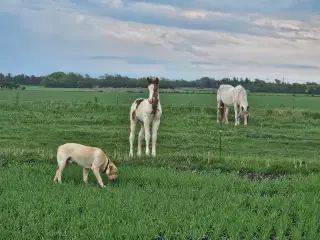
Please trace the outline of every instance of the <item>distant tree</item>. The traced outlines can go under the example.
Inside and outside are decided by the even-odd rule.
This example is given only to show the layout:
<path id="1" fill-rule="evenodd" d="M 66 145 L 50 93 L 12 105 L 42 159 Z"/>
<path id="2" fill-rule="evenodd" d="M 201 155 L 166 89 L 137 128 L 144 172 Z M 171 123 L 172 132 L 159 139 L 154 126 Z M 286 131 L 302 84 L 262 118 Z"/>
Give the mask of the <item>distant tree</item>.
<path id="1" fill-rule="evenodd" d="M 146 76 L 141 78 L 131 78 L 117 74 L 113 75 L 107 74 L 102 75 L 97 78 L 91 77 L 87 74 L 82 75 L 78 73 L 71 72 L 67 73 L 61 72 L 54 72 L 46 76 L 40 76 L 20 74 L 14 76 L 10 73 L 6 75 L 0 72 L 0 83 L 2 87 L 11 89 L 16 88 L 21 85 L 31 85 L 49 87 L 78 88 L 106 87 L 125 88 L 146 88 Z M 303 84 L 294 83 L 294 84 L 285 83 L 279 79 L 275 79 L 275 82 L 267 82 L 258 78 L 251 80 L 247 77 L 243 79 L 238 77 L 217 79 L 203 76 L 199 79 L 188 81 L 181 79 L 172 80 L 165 78 L 161 78 L 160 83 L 160 87 L 163 89 L 174 89 L 183 87 L 204 88 L 213 88 L 217 89 L 221 84 L 230 84 L 234 86 L 240 84 L 242 85 L 251 92 L 264 92 L 287 93 L 297 93 L 320 94 L 320 86 L 314 82 L 307 82 Z"/>
<path id="2" fill-rule="evenodd" d="M 277 84 L 281 84 L 281 80 L 275 79 L 275 83 Z"/>

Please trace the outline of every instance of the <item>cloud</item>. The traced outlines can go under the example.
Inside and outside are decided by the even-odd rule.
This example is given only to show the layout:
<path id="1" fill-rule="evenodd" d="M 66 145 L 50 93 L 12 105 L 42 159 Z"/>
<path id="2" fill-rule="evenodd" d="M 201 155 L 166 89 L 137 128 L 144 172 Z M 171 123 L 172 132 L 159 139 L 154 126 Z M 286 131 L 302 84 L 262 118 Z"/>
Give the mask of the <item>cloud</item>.
<path id="1" fill-rule="evenodd" d="M 207 1 L 201 1 L 197 6 L 207 6 L 207 9 L 199 9 L 199 7 L 192 9 L 185 8 L 185 6 L 196 6 L 195 1 L 186 1 L 186 5 L 176 0 L 176 6 L 168 4 L 156 4 L 152 2 L 128 1 L 122 0 L 94 0 L 91 4 L 91 11 L 102 16 L 108 16 L 121 21 L 131 21 L 148 24 L 187 29 L 206 30 L 225 32 L 243 33 L 253 35 L 260 36 L 283 37 L 282 32 L 287 33 L 296 33 L 301 30 L 295 25 L 302 25 L 299 21 L 294 22 L 289 19 L 287 23 L 285 19 L 273 19 L 271 15 L 262 15 L 260 10 L 271 7 L 262 1 L 258 1 L 246 0 L 240 4 L 235 1 L 227 1 L 223 4 L 219 4 L 215 0 L 214 3 Z M 283 12 L 289 13 L 284 7 L 277 7 Z M 87 5 L 87 1 L 82 1 L 82 5 Z M 257 12 L 249 12 L 252 7 Z M 220 11 L 216 9 L 225 9 L 229 9 L 226 11 Z M 297 13 L 293 12 L 291 17 L 295 17 Z M 280 4 L 274 4 L 273 10 Z M 238 11 L 231 11 L 235 6 Z M 286 2 L 284 6 L 291 5 Z M 279 26 L 278 22 L 285 26 Z M 300 36 L 304 36 L 304 31 Z M 246 10 L 245 14 L 242 12 Z"/>
<path id="2" fill-rule="evenodd" d="M 90 56 L 92 57 L 88 57 L 88 59 L 95 60 L 120 60 L 125 62 L 129 64 L 147 64 L 145 65 L 152 64 L 166 64 L 170 63 L 170 61 L 164 60 L 159 60 L 141 56 L 131 56 L 127 57 L 117 56 Z"/>
<path id="3" fill-rule="evenodd" d="M 145 1 L 111 0 L 31 0 L 27 2 L 18 0 L 2 0 L 0 4 L 0 29 L 3 34 L 0 51 L 13 59 L 8 61 L 0 56 L 0 64 L 9 71 L 47 71 L 61 70 L 100 74 L 112 72 L 136 76 L 155 75 L 166 77 L 193 79 L 206 75 L 216 77 L 241 76 L 269 78 L 284 77 L 297 81 L 305 80 L 305 75 L 316 80 L 319 74 L 320 56 L 316 50 L 319 46 L 320 28 L 320 15 L 315 14 L 320 5 L 312 0 L 302 2 L 285 0 L 280 3 L 272 0 L 245 0 L 241 3 L 234 0 L 218 1 L 201 0 Z M 314 6 L 311 12 L 308 3 Z M 283 17 L 278 13 L 282 11 Z M 17 63 L 14 59 L 20 59 Z"/>
<path id="4" fill-rule="evenodd" d="M 274 65 L 274 67 L 282 68 L 301 69 L 320 69 L 320 67 L 318 66 L 307 65 L 291 64 L 277 64 L 279 65 Z"/>

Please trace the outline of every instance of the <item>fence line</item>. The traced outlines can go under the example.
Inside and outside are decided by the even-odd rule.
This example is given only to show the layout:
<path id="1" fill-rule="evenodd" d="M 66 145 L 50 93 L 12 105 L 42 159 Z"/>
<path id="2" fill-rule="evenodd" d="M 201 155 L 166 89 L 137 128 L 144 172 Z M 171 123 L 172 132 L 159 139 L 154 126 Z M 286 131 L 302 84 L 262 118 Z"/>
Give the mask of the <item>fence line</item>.
<path id="1" fill-rule="evenodd" d="M 319 110 L 313 109 L 301 109 L 303 108 L 297 109 L 296 106 L 296 95 L 292 93 L 292 99 L 291 106 L 289 105 L 280 106 L 274 107 L 276 106 L 264 107 L 254 107 L 249 101 L 250 109 L 251 110 L 265 111 L 272 110 L 285 110 L 289 111 L 290 107 L 293 113 L 295 111 L 300 111 L 302 110 L 307 111 L 320 112 L 320 108 Z M 92 102 L 89 100 L 34 100 L 25 100 L 21 99 L 21 97 L 18 92 L 14 100 L 13 99 L 9 100 L 4 99 L 0 99 L 0 102 L 7 102 L 5 101 L 14 102 L 49 102 L 78 103 L 85 103 Z M 163 107 L 196 107 L 213 108 L 215 111 L 217 108 L 216 103 L 214 100 L 209 104 L 195 104 L 191 101 L 185 103 L 175 104 L 174 102 L 170 104 L 165 104 L 161 103 Z M 99 97 L 95 96 L 94 95 L 93 102 L 96 104 L 108 105 L 113 106 L 125 106 L 129 105 L 133 102 L 131 101 L 132 100 L 128 101 L 127 100 L 122 102 L 121 99 L 119 91 L 111 101 L 115 103 L 107 103 L 99 101 Z M 233 107 L 229 107 L 229 109 L 233 109 Z"/>

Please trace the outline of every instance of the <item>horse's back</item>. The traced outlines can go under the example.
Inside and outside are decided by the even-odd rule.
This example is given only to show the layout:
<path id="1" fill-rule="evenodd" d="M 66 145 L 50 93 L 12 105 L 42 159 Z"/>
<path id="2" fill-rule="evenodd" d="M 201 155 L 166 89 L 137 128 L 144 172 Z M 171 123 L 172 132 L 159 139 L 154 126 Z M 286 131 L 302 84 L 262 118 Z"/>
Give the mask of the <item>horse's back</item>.
<path id="1" fill-rule="evenodd" d="M 222 101 L 224 104 L 229 105 L 233 105 L 233 93 L 234 87 L 232 85 L 226 84 L 221 84 L 218 89 L 217 92 L 217 101 Z"/>
<path id="2" fill-rule="evenodd" d="M 237 90 L 241 90 L 245 92 L 246 92 L 246 90 L 243 86 L 239 84 L 240 85 L 238 85 L 234 88 Z"/>
<path id="3" fill-rule="evenodd" d="M 222 91 L 228 89 L 234 88 L 232 85 L 228 84 L 221 84 L 218 89 L 217 92 Z"/>
<path id="4" fill-rule="evenodd" d="M 235 92 L 240 96 L 246 97 L 247 96 L 247 92 L 245 88 L 241 85 L 237 85 L 235 88 Z"/>

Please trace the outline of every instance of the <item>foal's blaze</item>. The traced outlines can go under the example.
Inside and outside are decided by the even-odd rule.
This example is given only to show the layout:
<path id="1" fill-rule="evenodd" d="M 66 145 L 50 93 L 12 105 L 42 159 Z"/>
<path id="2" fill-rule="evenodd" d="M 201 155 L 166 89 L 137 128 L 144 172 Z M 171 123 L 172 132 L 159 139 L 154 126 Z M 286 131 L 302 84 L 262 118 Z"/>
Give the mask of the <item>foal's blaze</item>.
<path id="1" fill-rule="evenodd" d="M 151 103 L 152 105 L 152 114 L 155 115 L 156 115 L 158 108 L 158 86 L 159 80 L 158 78 L 154 79 L 150 79 L 149 77 L 147 78 L 148 82 L 148 89 L 149 87 L 149 86 L 153 84 L 154 88 L 153 87 L 153 92 L 151 97 L 152 101 Z M 149 90 L 150 92 L 150 89 Z"/>
<path id="2" fill-rule="evenodd" d="M 221 121 L 224 119 L 225 115 L 225 110 L 224 103 L 221 101 L 219 108 L 220 120 Z"/>

